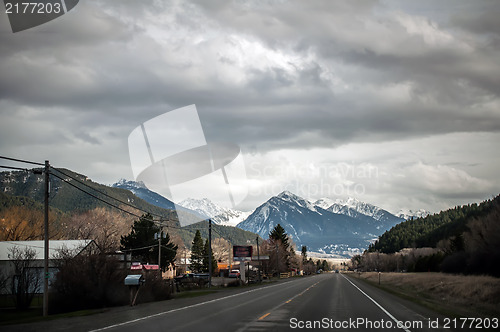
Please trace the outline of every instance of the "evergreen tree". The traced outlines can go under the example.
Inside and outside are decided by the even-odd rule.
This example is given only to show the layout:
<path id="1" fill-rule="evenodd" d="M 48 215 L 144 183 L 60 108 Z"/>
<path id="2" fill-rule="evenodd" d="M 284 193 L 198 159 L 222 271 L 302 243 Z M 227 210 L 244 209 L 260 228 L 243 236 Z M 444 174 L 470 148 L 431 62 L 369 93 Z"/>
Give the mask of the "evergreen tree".
<path id="1" fill-rule="evenodd" d="M 153 221 L 153 216 L 148 213 L 140 217 L 139 220 L 135 221 L 129 234 L 121 237 L 120 244 L 123 251 L 134 249 L 132 252 L 132 257 L 139 260 L 144 263 L 158 263 L 158 241 L 155 237 L 155 233 L 159 233 L 160 229 Z M 166 234 L 164 239 L 162 239 L 162 248 L 161 267 L 163 270 L 170 264 L 174 262 L 177 250 L 177 246 L 170 242 L 170 238 L 168 234 Z"/>
<path id="2" fill-rule="evenodd" d="M 202 271 L 205 272 L 209 272 L 209 242 L 207 238 L 203 250 L 203 255 L 202 266 L 203 264 Z M 213 249 L 211 254 L 212 269 L 212 273 L 216 273 L 215 272 L 217 268 L 217 262 L 214 257 L 213 253 Z"/>
<path id="3" fill-rule="evenodd" d="M 278 223 L 269 234 L 269 238 L 272 246 L 275 250 L 270 251 L 270 260 L 276 262 L 271 265 L 275 268 L 276 273 L 285 272 L 289 270 L 291 263 L 291 257 L 295 256 L 295 251 L 290 246 L 288 236 L 285 231 L 283 227 Z"/>
<path id="4" fill-rule="evenodd" d="M 324 271 L 330 271 L 330 266 L 326 260 L 323 260 L 322 263 L 321 269 Z"/>
<path id="5" fill-rule="evenodd" d="M 178 246 L 171 242 L 170 236 L 168 233 L 162 232 L 163 236 L 161 243 L 161 264 L 160 268 L 164 271 L 171 264 L 173 264 L 176 258 Z"/>
<path id="6" fill-rule="evenodd" d="M 301 250 L 302 262 L 304 265 L 307 261 L 307 246 L 303 245 Z"/>
<path id="7" fill-rule="evenodd" d="M 269 234 L 269 238 L 276 241 L 280 241 L 286 251 L 289 247 L 288 236 L 286 233 L 284 228 L 279 224 L 277 224 Z"/>
<path id="8" fill-rule="evenodd" d="M 196 230 L 196 232 L 192 242 L 191 255 L 191 262 L 190 266 L 192 271 L 195 272 L 201 272 L 203 268 L 204 246 L 203 239 L 201 238 L 201 234 L 199 230 Z"/>

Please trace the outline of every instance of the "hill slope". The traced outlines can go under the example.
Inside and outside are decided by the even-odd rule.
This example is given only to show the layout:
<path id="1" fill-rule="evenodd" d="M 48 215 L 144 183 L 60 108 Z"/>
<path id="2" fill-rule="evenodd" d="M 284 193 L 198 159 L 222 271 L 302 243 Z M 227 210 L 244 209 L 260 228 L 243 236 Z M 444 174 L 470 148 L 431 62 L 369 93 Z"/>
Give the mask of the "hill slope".
<path id="1" fill-rule="evenodd" d="M 126 202 L 142 210 L 170 219 L 175 220 L 176 216 L 172 210 L 161 208 L 154 205 L 150 204 L 136 196 L 128 190 L 118 188 L 114 188 L 94 182 L 85 176 L 66 169 L 61 169 L 59 173 L 57 170 L 50 170 L 53 174 L 50 178 L 50 206 L 67 213 L 80 213 L 100 207 L 110 208 L 109 205 L 75 188 L 69 184 L 67 182 L 115 205 L 130 209 L 120 202 Z M 43 202 L 43 179 L 42 175 L 37 175 L 30 172 L 16 171 L 14 172 L 0 172 L 0 187 L 3 193 L 13 196 L 21 196 L 28 197 L 38 202 Z M 104 193 L 118 200 L 118 201 L 106 197 L 98 192 Z M 55 176 L 63 177 L 64 181 L 57 177 Z"/>
<path id="2" fill-rule="evenodd" d="M 413 247 L 436 247 L 439 242 L 462 234 L 468 230 L 467 224 L 474 218 L 480 218 L 490 212 L 494 205 L 499 204 L 500 200 L 500 195 L 493 200 L 488 200 L 476 205 L 476 203 L 457 207 L 433 215 L 429 215 L 423 218 L 410 219 L 395 226 L 380 236 L 380 237 L 374 244 L 369 247 L 369 251 L 379 251 L 385 253 L 394 253 L 404 248 Z"/>

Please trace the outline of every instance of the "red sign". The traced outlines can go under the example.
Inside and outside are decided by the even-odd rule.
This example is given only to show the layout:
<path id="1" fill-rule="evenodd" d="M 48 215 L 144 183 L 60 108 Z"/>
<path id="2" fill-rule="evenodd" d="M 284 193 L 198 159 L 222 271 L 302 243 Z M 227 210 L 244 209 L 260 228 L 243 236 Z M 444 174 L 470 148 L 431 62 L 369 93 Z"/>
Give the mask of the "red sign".
<path id="1" fill-rule="evenodd" d="M 252 257 L 253 249 L 253 247 L 251 246 L 233 246 L 233 256 L 234 258 L 241 257 Z"/>
<path id="2" fill-rule="evenodd" d="M 159 266 L 157 265 L 143 265 L 139 263 L 140 264 L 134 263 L 132 263 L 131 268 L 131 270 L 158 270 L 159 268 Z"/>

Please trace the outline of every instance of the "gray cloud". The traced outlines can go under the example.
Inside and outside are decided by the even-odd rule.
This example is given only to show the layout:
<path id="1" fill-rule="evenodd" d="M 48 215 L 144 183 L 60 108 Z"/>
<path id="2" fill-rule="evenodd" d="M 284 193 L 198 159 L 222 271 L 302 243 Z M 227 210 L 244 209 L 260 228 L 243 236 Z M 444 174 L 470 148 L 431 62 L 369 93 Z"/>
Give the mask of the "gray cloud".
<path id="1" fill-rule="evenodd" d="M 130 177 L 126 136 L 139 124 L 167 111 L 191 104 L 197 105 L 207 138 L 214 141 L 229 141 L 239 144 L 245 152 L 260 155 L 273 152 L 334 149 L 351 144 L 384 144 L 388 142 L 406 142 L 451 134 L 467 132 L 471 140 L 457 143 L 469 148 L 477 139 L 476 133 L 498 133 L 500 129 L 500 66 L 497 59 L 499 40 L 498 3 L 490 1 L 460 2 L 367 1 L 347 2 L 315 1 L 235 1 L 160 1 L 82 2 L 68 14 L 47 24 L 13 35 L 3 14 L 1 19 L 0 72 L 0 148 L 14 156 L 23 151 L 42 160 L 48 158 L 109 184 L 119 177 Z M 423 199 L 417 201 L 432 208 L 453 202 L 453 195 L 479 198 L 500 188 L 489 172 L 471 175 L 477 168 L 464 166 L 464 157 L 456 151 L 446 162 L 463 166 L 447 166 L 439 161 L 433 145 L 427 155 L 410 156 L 410 164 L 425 165 L 417 170 L 431 178 L 437 169 L 460 174 L 449 180 L 465 184 L 429 196 L 430 187 L 415 187 L 421 197 L 433 197 L 431 203 Z M 397 180 L 379 194 L 395 205 L 389 193 L 404 182 Z M 488 164 L 488 157 L 483 154 L 477 164 Z M 404 174 L 415 172 L 411 167 L 404 167 Z M 405 176 L 410 184 L 418 180 Z M 493 187 L 486 186 L 484 181 L 494 183 Z"/>

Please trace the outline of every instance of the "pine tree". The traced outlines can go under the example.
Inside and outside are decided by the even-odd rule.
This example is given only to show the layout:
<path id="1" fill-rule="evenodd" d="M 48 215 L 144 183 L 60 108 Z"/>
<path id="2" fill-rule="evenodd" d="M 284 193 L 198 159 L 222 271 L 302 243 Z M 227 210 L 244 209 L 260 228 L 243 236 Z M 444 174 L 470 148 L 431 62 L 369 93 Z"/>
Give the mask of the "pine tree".
<path id="1" fill-rule="evenodd" d="M 286 233 L 284 228 L 279 224 L 277 224 L 269 234 L 269 238 L 276 241 L 280 241 L 286 251 L 289 247 L 288 236 Z"/>
<path id="2" fill-rule="evenodd" d="M 158 240 L 155 239 L 155 233 L 160 233 L 160 228 L 153 222 L 153 218 L 151 214 L 145 214 L 135 221 L 129 234 L 121 237 L 120 244 L 123 251 L 134 249 L 132 253 L 133 258 L 141 260 L 144 263 L 158 263 Z M 170 241 L 170 237 L 167 233 L 162 241 L 161 260 L 161 269 L 163 270 L 175 260 L 177 250 L 177 246 Z"/>
<path id="3" fill-rule="evenodd" d="M 207 238 L 203 250 L 203 258 L 202 263 L 203 261 L 203 272 L 209 272 L 209 242 Z M 213 274 L 216 270 L 217 268 L 217 262 L 215 259 L 212 250 L 211 255 L 212 253 L 210 261 L 212 262 L 212 270 Z"/>
<path id="4" fill-rule="evenodd" d="M 330 266 L 326 260 L 323 260 L 322 262 L 321 269 L 324 271 L 330 271 Z"/>
<path id="5" fill-rule="evenodd" d="M 272 265 L 275 269 L 277 273 L 286 272 L 290 267 L 292 254 L 295 255 L 293 248 L 291 248 L 288 240 L 288 236 L 285 231 L 283 227 L 279 224 L 277 224 L 270 233 L 269 237 L 271 244 L 275 249 L 270 252 L 271 261 L 275 261 Z"/>
<path id="6" fill-rule="evenodd" d="M 171 242 L 170 235 L 167 233 L 162 232 L 164 235 L 161 242 L 161 264 L 160 268 L 164 271 L 171 264 L 173 264 L 176 258 L 178 246 Z"/>
<path id="7" fill-rule="evenodd" d="M 139 218 L 139 220 L 134 221 L 131 231 L 128 235 L 122 236 L 120 242 L 121 246 L 121 250 L 129 250 L 134 249 L 132 252 L 133 257 L 140 260 L 145 263 L 153 262 L 155 252 L 157 257 L 158 248 L 153 246 L 158 243 L 154 238 L 155 232 L 158 232 L 159 228 L 154 224 L 152 215 L 146 214 Z M 157 258 L 154 260 L 156 263 Z"/>
<path id="8" fill-rule="evenodd" d="M 307 261 L 307 246 L 303 245 L 301 250 L 302 262 L 304 265 Z"/>
<path id="9" fill-rule="evenodd" d="M 199 230 L 196 230 L 196 232 L 192 242 L 191 255 L 191 262 L 190 266 L 192 271 L 195 272 L 201 272 L 203 268 L 204 246 L 203 239 L 201 238 L 201 234 Z"/>

